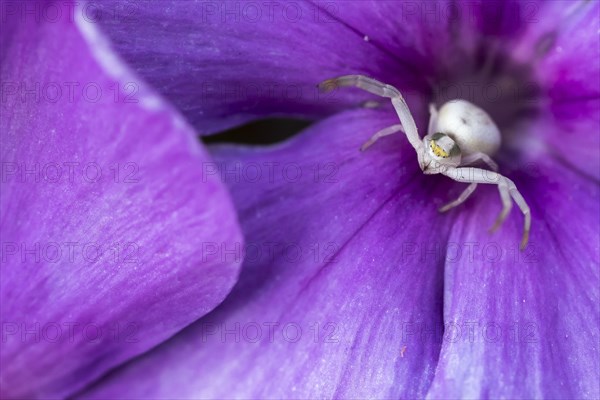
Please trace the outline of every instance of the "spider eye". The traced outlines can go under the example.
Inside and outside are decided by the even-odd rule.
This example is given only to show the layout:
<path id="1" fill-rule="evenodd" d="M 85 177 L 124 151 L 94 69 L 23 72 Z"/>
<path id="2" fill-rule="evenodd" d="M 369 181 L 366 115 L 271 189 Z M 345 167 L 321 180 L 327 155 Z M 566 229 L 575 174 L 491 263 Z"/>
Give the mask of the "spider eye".
<path id="1" fill-rule="evenodd" d="M 435 140 L 431 140 L 430 143 L 430 147 L 433 152 L 437 157 L 448 158 L 449 154 L 441 147 L 437 144 Z"/>

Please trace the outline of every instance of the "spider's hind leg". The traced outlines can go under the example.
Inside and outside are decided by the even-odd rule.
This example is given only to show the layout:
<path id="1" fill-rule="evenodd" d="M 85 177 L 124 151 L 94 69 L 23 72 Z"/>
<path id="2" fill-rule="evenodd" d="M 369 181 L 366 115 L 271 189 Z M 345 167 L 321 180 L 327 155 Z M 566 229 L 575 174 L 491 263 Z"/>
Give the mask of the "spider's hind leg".
<path id="1" fill-rule="evenodd" d="M 465 166 L 467 165 L 476 163 L 477 161 L 481 161 L 488 165 L 491 170 L 497 172 L 498 170 L 498 165 L 491 157 L 486 154 L 481 152 L 477 152 L 464 157 L 462 158 L 461 166 Z"/>
<path id="2" fill-rule="evenodd" d="M 437 125 L 438 113 L 434 103 L 430 103 L 429 105 L 429 109 L 430 117 L 429 121 L 427 135 L 431 135 L 435 133 L 434 131 Z"/>

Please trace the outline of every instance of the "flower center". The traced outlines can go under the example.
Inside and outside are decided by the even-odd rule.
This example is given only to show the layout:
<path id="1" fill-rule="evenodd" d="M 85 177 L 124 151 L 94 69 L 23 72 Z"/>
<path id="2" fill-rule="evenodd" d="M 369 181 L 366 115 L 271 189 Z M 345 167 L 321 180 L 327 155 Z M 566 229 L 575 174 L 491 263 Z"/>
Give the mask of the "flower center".
<path id="1" fill-rule="evenodd" d="M 439 106 L 452 99 L 464 99 L 484 109 L 492 118 L 502 133 L 504 141 L 510 141 L 512 135 L 519 132 L 513 132 L 513 127 L 524 120 L 531 119 L 537 115 L 540 102 L 540 87 L 534 79 L 529 66 L 516 64 L 509 56 L 490 49 L 491 45 L 477 52 L 466 68 L 464 64 L 446 72 L 446 76 L 439 77 L 434 85 L 432 96 L 434 102 Z"/>

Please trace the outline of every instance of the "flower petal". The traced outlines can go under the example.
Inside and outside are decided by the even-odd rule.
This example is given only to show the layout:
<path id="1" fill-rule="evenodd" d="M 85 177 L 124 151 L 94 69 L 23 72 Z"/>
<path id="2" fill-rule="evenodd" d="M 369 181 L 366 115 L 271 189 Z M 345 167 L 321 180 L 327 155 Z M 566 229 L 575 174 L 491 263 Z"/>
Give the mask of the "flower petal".
<path id="1" fill-rule="evenodd" d="M 545 112 L 541 114 L 531 128 L 543 141 L 549 155 L 557 161 L 576 171 L 582 176 L 586 176 L 596 183 L 600 183 L 600 134 L 600 99 L 569 102 L 555 104 Z"/>
<path id="2" fill-rule="evenodd" d="M 215 307 L 231 289 L 239 271 L 239 261 L 202 255 L 202 243 L 214 239 L 227 244 L 242 241 L 231 199 L 219 179 L 203 175 L 202 165 L 211 159 L 179 115 L 132 74 L 111 51 L 97 29 L 77 14 L 73 23 L 66 18 L 36 23 L 31 15 L 19 22 L 2 62 L 1 142 L 2 179 L 0 201 L 2 240 L 0 273 L 2 338 L 0 378 L 2 398 L 63 398 L 118 364 L 156 345 Z M 32 7 L 51 3 L 14 3 Z"/>
<path id="3" fill-rule="evenodd" d="M 551 159 L 538 165 L 535 177 L 519 174 L 515 176 L 515 182 L 531 206 L 533 219 L 530 245 L 522 253 L 517 249 L 522 227 L 522 218 L 509 218 L 500 233 L 490 237 L 484 230 L 494 219 L 500 208 L 497 191 L 493 188 L 482 193 L 472 209 L 462 211 L 449 242 L 454 244 L 446 263 L 444 314 L 446 328 L 440 360 L 429 398 L 596 398 L 600 397 L 599 294 L 600 285 L 598 220 L 600 216 L 599 185 L 581 177 Z"/>
<path id="4" fill-rule="evenodd" d="M 560 158 L 575 166 L 581 173 L 592 176 L 598 181 L 600 177 L 600 158 L 597 153 L 600 146 L 600 76 L 600 21 L 598 17 L 600 10 L 600 3 L 592 2 L 574 10 L 568 21 L 559 32 L 551 49 L 538 66 L 542 84 L 547 87 L 551 103 L 549 108 L 554 117 L 550 121 L 551 126 L 545 130 L 548 141 Z"/>
<path id="5" fill-rule="evenodd" d="M 576 169 L 580 174 L 589 176 L 594 180 L 600 180 L 600 160 L 598 156 L 600 145 L 600 137 L 597 133 L 600 129 L 600 22 L 598 18 L 600 11 L 600 2 L 573 2 L 553 1 L 546 2 L 539 9 L 536 21 L 521 39 L 514 51 L 515 58 L 534 67 L 534 76 L 545 97 L 543 103 L 537 105 L 540 112 L 533 126 L 529 127 L 550 151 L 553 157 L 562 163 Z M 524 87 L 523 92 L 527 92 L 528 88 Z"/>
<path id="6" fill-rule="evenodd" d="M 439 217 L 435 206 L 427 198 L 433 182 L 446 182 L 433 179 L 426 181 L 417 166 L 416 156 L 403 134 L 383 139 L 363 154 L 357 150 L 369 133 L 395 123 L 394 116 L 374 109 L 342 113 L 317 124 L 290 141 L 264 150 L 222 145 L 213 151 L 232 190 L 247 240 L 245 263 L 237 287 L 219 308 L 170 341 L 114 373 L 82 397 L 86 398 L 224 398 L 373 398 L 424 397 L 437 359 L 438 341 L 414 334 L 419 326 L 440 326 L 442 284 L 440 277 L 444 255 L 435 248 L 418 248 L 413 244 L 430 240 L 433 246 L 443 241 L 452 219 Z M 263 172 L 258 180 L 256 170 Z"/>
<path id="7" fill-rule="evenodd" d="M 576 102 L 584 100 L 600 98 L 600 21 L 598 17 L 600 10 L 600 2 L 587 2 L 572 5 L 574 6 L 569 8 L 570 14 L 564 17 L 565 22 L 548 36 L 548 43 L 546 51 L 536 66 L 541 84 L 547 88 L 551 99 L 555 103 L 563 103 L 567 101 Z"/>
<path id="8" fill-rule="evenodd" d="M 425 88 L 422 72 L 409 63 L 410 54 L 394 54 L 381 47 L 379 41 L 372 43 L 365 32 L 353 28 L 354 21 L 369 21 L 363 13 L 370 12 L 370 6 L 379 7 L 377 3 L 365 6 L 362 2 L 256 2 L 246 3 L 235 1 L 211 2 L 166 1 L 139 1 L 131 4 L 104 0 L 99 6 L 102 27 L 113 40 L 120 53 L 137 71 L 176 104 L 201 133 L 212 133 L 256 118 L 281 114 L 313 118 L 351 107 L 370 97 L 361 92 L 337 91 L 327 94 L 318 93 L 316 85 L 325 79 L 348 74 L 365 74 L 405 89 Z M 391 34 L 397 23 L 373 28 Z M 121 18 L 109 18 L 120 14 Z"/>

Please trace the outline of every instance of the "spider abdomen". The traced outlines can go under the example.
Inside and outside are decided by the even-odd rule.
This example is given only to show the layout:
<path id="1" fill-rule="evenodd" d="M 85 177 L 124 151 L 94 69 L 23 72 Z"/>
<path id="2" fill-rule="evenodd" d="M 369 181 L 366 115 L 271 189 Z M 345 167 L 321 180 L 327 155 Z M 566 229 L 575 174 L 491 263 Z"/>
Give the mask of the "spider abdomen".
<path id="1" fill-rule="evenodd" d="M 463 157 L 474 153 L 481 152 L 491 156 L 496 153 L 500 146 L 501 142 L 500 131 L 489 115 L 485 111 L 473 104 L 465 100 L 451 100 L 443 105 L 440 109 L 438 115 L 435 132 L 440 132 L 445 134 L 452 138 L 458 145 L 461 151 Z"/>

